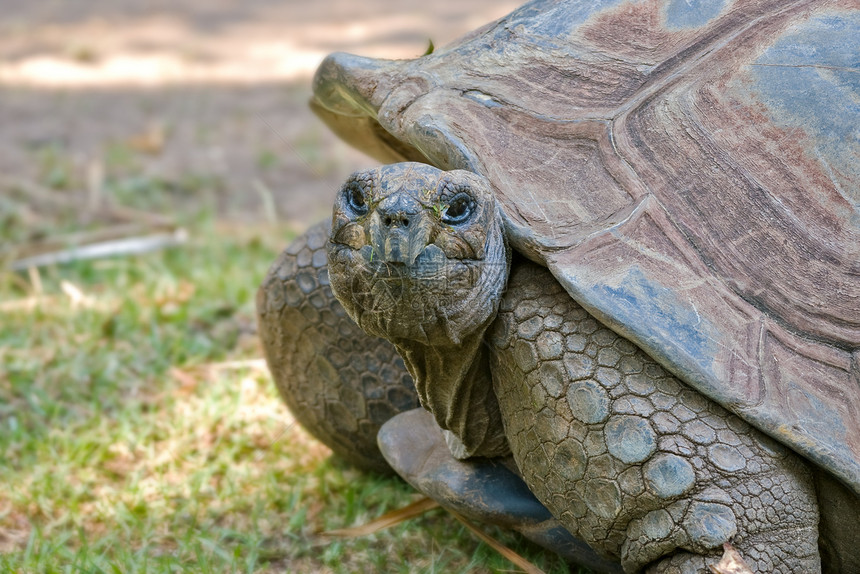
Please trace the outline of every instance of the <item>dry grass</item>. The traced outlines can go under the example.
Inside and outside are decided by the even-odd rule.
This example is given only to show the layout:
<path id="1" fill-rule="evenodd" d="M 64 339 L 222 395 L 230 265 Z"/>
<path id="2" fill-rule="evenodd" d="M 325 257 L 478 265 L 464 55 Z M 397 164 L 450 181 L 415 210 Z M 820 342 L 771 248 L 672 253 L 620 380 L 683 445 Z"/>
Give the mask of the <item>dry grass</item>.
<path id="1" fill-rule="evenodd" d="M 364 474 L 342 465 L 296 424 L 278 398 L 262 361 L 253 318 L 253 295 L 268 266 L 290 233 L 253 224 L 227 226 L 205 210 L 173 213 L 174 223 L 188 230 L 189 240 L 183 245 L 146 254 L 82 261 L 19 272 L 0 271 L 0 454 L 0 570 L 12 572 L 479 572 L 516 571 L 515 567 L 475 537 L 451 516 L 438 509 L 385 531 L 358 538 L 332 541 L 318 536 L 320 532 L 358 525 L 416 500 L 417 495 L 399 480 Z M 3 213 L 0 241 L 6 263 L 40 241 L 68 242 L 71 231 L 95 233 L 117 223 L 111 215 L 82 221 L 73 201 L 52 201 L 49 169 L 36 185 L 49 191 L 38 201 L 16 192 Z M 491 528 L 489 532 L 548 572 L 568 572 L 564 563 L 514 536 Z M 138 180 L 135 200 L 125 203 L 119 194 L 105 197 L 106 205 L 129 206 L 145 213 L 147 191 L 159 206 L 168 200 L 157 183 Z M 65 199 L 77 189 L 69 185 Z"/>

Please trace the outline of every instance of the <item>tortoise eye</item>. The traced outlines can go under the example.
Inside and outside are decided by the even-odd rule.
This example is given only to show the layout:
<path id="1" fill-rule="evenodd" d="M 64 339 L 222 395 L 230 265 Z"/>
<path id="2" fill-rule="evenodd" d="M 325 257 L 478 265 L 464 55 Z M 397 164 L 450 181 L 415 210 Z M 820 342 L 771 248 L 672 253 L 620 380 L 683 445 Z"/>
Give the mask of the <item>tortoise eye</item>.
<path id="1" fill-rule="evenodd" d="M 365 198 L 364 189 L 356 182 L 349 182 L 344 188 L 343 194 L 344 193 L 347 206 L 357 215 L 365 215 L 368 211 L 368 206 Z"/>
<path id="2" fill-rule="evenodd" d="M 464 193 L 458 193 L 443 211 L 441 217 L 442 222 L 454 225 L 466 222 L 470 217 L 473 211 L 474 205 L 473 199 L 468 195 Z"/>

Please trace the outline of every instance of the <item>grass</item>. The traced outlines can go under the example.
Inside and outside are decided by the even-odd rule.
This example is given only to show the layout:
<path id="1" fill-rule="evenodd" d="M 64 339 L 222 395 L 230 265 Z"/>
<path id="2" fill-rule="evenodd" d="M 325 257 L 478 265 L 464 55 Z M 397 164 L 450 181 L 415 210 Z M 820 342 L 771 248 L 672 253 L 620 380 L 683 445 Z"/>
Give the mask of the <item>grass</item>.
<path id="1" fill-rule="evenodd" d="M 328 541 L 317 533 L 357 525 L 416 500 L 416 494 L 400 480 L 357 472 L 332 458 L 328 449 L 305 434 L 281 403 L 266 370 L 255 332 L 253 303 L 255 290 L 289 233 L 252 225 L 228 225 L 205 213 L 183 216 L 191 238 L 186 245 L 145 255 L 80 262 L 42 269 L 38 274 L 0 272 L 0 485 L 0 572 L 508 572 L 516 569 L 441 509 L 388 530 L 362 538 Z M 0 246 L 75 227 L 61 216 L 40 219 L 14 202 L 1 220 Z M 507 532 L 484 529 L 548 572 L 569 572 L 567 565 Z M 71 174 L 57 175 L 64 158 L 51 156 L 46 163 L 46 183 L 72 180 Z M 125 184 L 156 191 L 161 203 L 163 183 L 136 180 Z"/>

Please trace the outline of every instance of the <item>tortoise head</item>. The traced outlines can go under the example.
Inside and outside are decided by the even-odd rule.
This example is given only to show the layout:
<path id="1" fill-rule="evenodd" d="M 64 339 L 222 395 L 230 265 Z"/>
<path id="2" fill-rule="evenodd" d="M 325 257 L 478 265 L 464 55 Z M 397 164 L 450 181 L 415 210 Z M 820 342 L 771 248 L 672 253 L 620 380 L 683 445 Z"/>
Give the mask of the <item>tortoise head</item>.
<path id="1" fill-rule="evenodd" d="M 399 163 L 356 173 L 342 186 L 334 205 L 332 229 L 328 249 L 329 271 L 332 289 L 351 317 L 368 333 L 386 338 L 397 344 L 411 341 L 432 346 L 458 345 L 469 335 L 485 329 L 496 313 L 509 270 L 509 257 L 500 216 L 488 180 L 478 175 L 464 171 L 445 171 L 420 163 Z"/>
<path id="2" fill-rule="evenodd" d="M 447 437 L 454 456 L 502 456 L 509 452 L 497 400 L 493 394 L 488 361 L 483 343 L 484 332 L 496 316 L 511 264 L 500 212 L 487 179 L 467 171 L 443 171 L 421 163 L 399 163 L 353 174 L 342 187 L 335 202 L 331 234 L 327 249 L 330 286 L 350 316 L 369 334 L 389 339 L 395 345 L 413 379 L 421 404 L 432 413 L 440 427 L 450 432 Z"/>

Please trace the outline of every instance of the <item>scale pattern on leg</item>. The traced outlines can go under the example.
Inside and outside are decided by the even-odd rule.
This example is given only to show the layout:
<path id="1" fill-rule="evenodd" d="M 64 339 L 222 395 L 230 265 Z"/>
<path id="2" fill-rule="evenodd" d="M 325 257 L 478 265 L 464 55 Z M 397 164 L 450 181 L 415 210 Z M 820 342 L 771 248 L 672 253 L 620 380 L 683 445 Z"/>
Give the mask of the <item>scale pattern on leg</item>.
<path id="1" fill-rule="evenodd" d="M 631 343 L 605 327 L 578 306 L 544 268 L 525 262 L 513 271 L 498 318 L 488 339 L 494 349 L 493 377 L 513 454 L 531 489 L 566 527 L 601 553 L 620 560 L 626 571 L 637 572 L 650 566 L 649 572 L 702 571 L 702 555 L 714 564 L 722 553 L 722 543 L 730 540 L 757 572 L 820 572 L 817 542 L 818 509 L 811 474 L 801 459 L 720 406 L 680 382 Z"/>
<path id="2" fill-rule="evenodd" d="M 393 345 L 382 339 L 369 337 L 349 318 L 329 287 L 325 247 L 331 223 L 325 222 L 312 227 L 285 250 L 271 267 L 257 294 L 257 311 L 259 328 L 268 364 L 278 390 L 295 417 L 305 428 L 339 455 L 359 467 L 382 472 L 391 472 L 377 446 L 376 435 L 381 425 L 395 415 L 419 406 L 413 382 Z"/>

